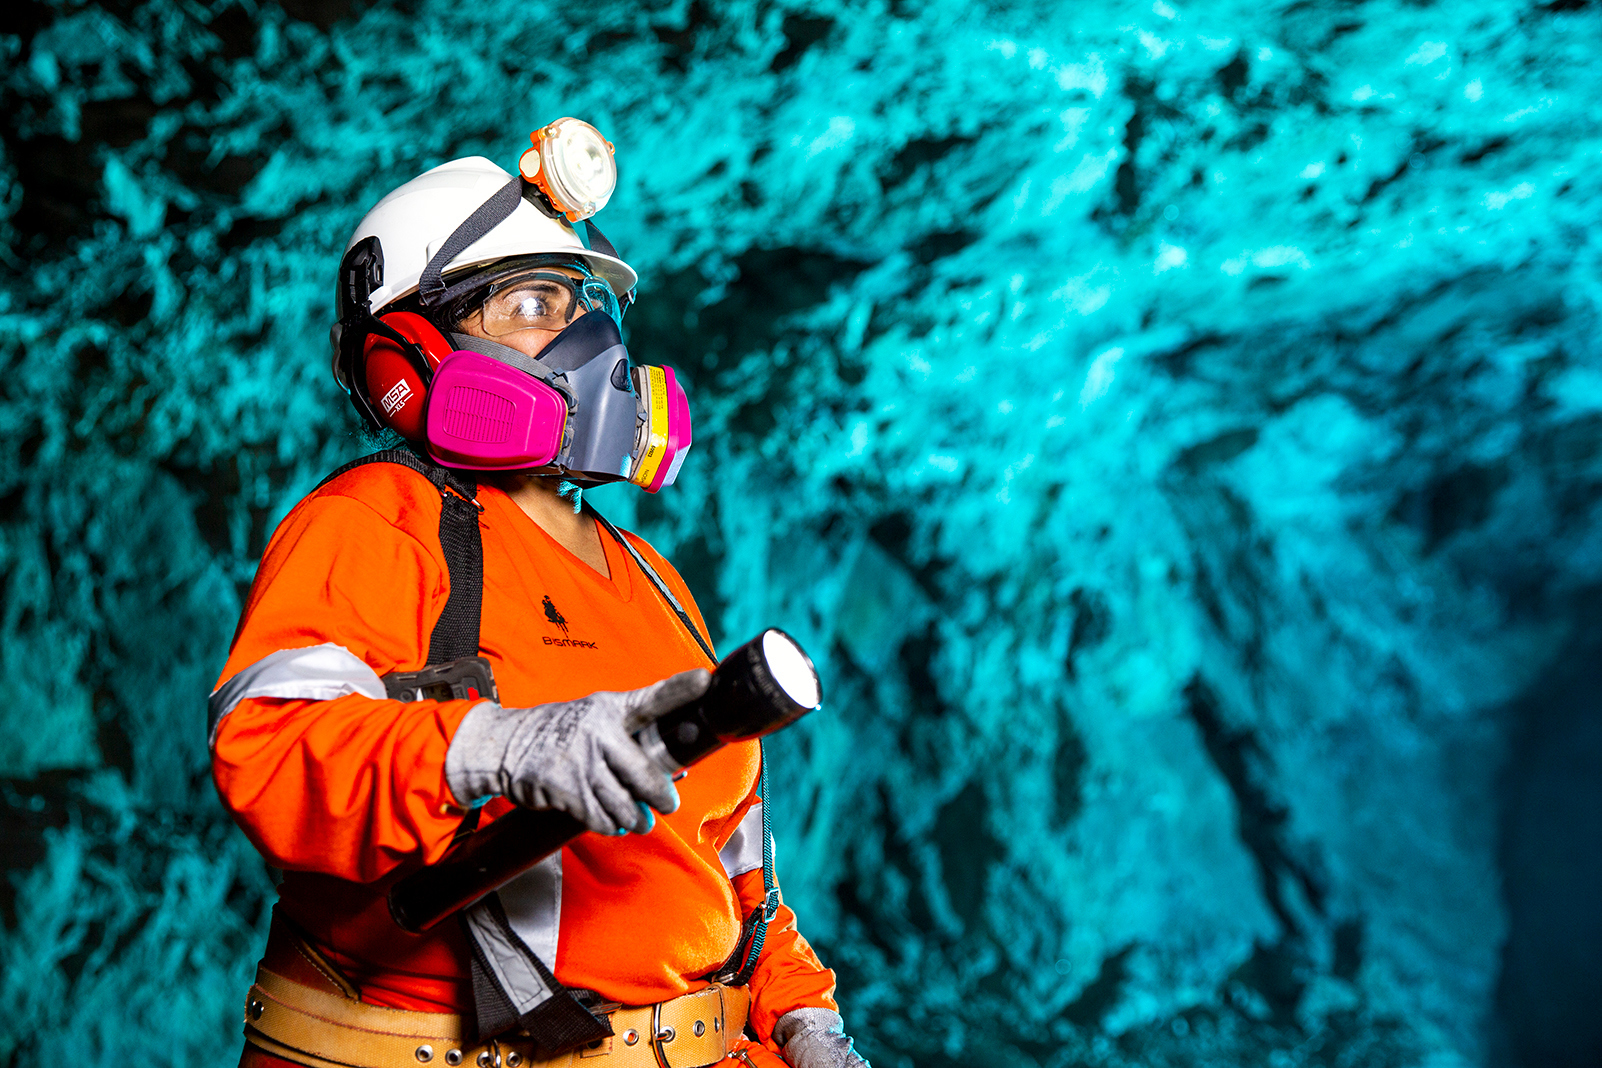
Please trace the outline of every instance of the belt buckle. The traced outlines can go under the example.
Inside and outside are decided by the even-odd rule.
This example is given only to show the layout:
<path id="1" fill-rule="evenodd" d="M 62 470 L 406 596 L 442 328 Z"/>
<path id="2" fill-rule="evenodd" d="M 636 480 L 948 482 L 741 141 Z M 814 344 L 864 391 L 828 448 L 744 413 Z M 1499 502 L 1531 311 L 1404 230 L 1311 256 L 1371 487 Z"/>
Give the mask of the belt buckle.
<path id="1" fill-rule="evenodd" d="M 667 1059 L 666 1052 L 663 1046 L 664 1042 L 672 1041 L 676 1035 L 671 1027 L 664 1028 L 661 1022 L 662 1002 L 658 1002 L 653 1006 L 650 1030 L 650 1046 L 660 1068 L 672 1068 Z"/>

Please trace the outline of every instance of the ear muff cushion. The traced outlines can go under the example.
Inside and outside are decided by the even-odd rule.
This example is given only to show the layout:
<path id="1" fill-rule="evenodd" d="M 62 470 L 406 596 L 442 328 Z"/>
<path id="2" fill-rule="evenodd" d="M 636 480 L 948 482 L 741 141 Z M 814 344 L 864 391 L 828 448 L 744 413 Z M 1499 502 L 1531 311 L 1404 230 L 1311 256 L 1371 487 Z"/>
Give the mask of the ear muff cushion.
<path id="1" fill-rule="evenodd" d="M 406 351 L 392 339 L 373 332 L 364 341 L 365 382 L 373 411 L 383 423 L 407 440 L 422 440 L 426 384 L 415 353 Z M 453 349 L 442 333 L 421 315 L 407 312 L 393 312 L 380 317 L 380 321 L 413 344 L 422 355 L 430 372 Z"/>

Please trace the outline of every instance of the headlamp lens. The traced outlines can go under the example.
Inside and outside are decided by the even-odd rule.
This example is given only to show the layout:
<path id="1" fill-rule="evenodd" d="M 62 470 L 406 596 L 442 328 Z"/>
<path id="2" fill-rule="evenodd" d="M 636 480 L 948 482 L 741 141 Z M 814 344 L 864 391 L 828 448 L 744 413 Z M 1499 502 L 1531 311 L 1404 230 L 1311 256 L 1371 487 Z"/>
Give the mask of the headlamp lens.
<path id="1" fill-rule="evenodd" d="M 540 178 L 553 204 L 575 222 L 593 215 L 607 204 L 616 187 L 616 169 L 611 146 L 594 126 L 568 116 L 550 124 L 539 134 Z"/>

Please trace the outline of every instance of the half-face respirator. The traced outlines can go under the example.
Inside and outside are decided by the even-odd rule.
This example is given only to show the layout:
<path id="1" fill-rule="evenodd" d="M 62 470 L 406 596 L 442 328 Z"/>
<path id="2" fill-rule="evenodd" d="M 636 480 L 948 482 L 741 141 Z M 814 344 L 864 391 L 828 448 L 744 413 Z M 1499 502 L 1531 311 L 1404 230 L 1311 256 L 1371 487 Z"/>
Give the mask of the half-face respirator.
<path id="1" fill-rule="evenodd" d="M 428 315 L 406 310 L 372 315 L 369 297 L 384 286 L 385 249 L 376 234 L 354 241 L 341 263 L 335 373 L 360 413 L 375 427 L 394 430 L 442 466 L 466 470 L 553 473 L 585 486 L 627 480 L 653 493 L 676 479 L 692 440 L 688 400 L 671 367 L 634 366 L 618 332 L 625 305 L 582 258 L 537 249 L 443 279 L 444 268 L 528 203 L 550 216 L 585 219 L 603 204 L 616 180 L 609 145 L 588 125 L 566 118 L 538 132 L 521 174 L 491 195 L 434 250 L 419 278 L 418 303 Z M 504 342 L 508 336 L 529 328 L 556 334 L 534 357 Z M 476 322 L 475 333 L 443 332 L 434 324 Z M 591 223 L 591 245 L 616 256 Z M 529 156 L 539 156 L 538 183 L 529 180 Z M 575 188 L 584 194 L 572 205 L 559 197 Z"/>

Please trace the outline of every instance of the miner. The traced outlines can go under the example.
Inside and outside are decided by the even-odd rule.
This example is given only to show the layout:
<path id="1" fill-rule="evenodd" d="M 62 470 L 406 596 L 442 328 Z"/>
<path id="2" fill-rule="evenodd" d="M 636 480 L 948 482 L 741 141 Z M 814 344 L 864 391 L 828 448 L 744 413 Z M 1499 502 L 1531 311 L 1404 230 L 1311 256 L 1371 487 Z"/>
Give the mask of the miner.
<path id="1" fill-rule="evenodd" d="M 244 1066 L 580 1065 L 677 1068 L 722 1062 L 819 1068 L 860 1065 L 833 1001 L 834 979 L 799 932 L 775 882 L 759 743 L 727 745 L 675 783 L 641 747 L 634 733 L 705 689 L 712 657 L 705 625 L 683 580 L 643 539 L 616 530 L 581 500 L 584 487 L 623 481 L 653 493 L 672 483 L 692 442 L 688 402 L 671 368 L 635 365 L 618 335 L 637 277 L 590 220 L 616 187 L 612 146 L 589 124 L 565 118 L 537 131 L 514 176 L 481 157 L 450 161 L 393 190 L 360 221 L 339 267 L 333 372 L 362 418 L 392 446 L 336 472 L 291 511 L 268 544 L 209 710 L 214 779 L 226 807 L 270 864 L 285 871 L 264 955 L 246 999 Z M 401 930 L 385 905 L 389 887 L 516 806 L 567 812 L 589 832 L 455 917 L 417 935 Z"/>

